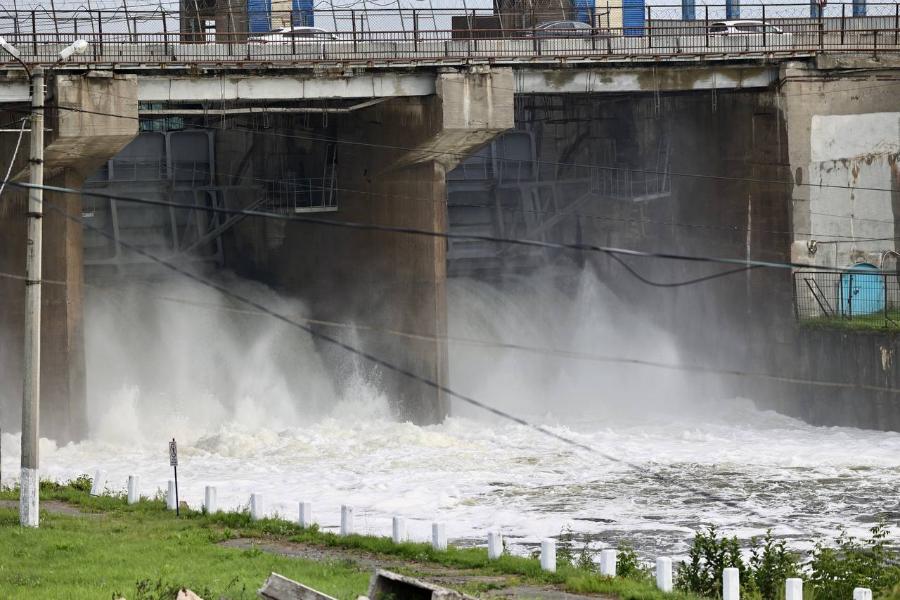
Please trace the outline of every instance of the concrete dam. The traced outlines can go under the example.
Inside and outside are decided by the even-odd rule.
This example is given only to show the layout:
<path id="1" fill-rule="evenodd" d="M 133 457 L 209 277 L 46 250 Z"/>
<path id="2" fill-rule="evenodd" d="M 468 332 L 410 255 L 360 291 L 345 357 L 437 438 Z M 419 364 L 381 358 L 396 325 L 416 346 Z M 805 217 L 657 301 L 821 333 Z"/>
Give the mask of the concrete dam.
<path id="1" fill-rule="evenodd" d="M 153 283 L 172 276 L 151 256 L 204 276 L 226 271 L 302 301 L 314 329 L 331 332 L 328 323 L 354 324 L 353 345 L 418 377 L 382 370 L 378 384 L 402 420 L 435 424 L 451 413 L 451 402 L 441 390 L 454 374 L 448 346 L 448 282 L 460 277 L 497 283 L 522 274 L 591 272 L 645 319 L 677 340 L 684 367 L 699 395 L 740 396 L 810 423 L 899 430 L 897 336 L 890 330 L 898 279 L 884 275 L 884 326 L 829 326 L 829 318 L 842 310 L 841 284 L 802 269 L 874 264 L 880 273 L 896 271 L 895 231 L 900 191 L 900 118 L 896 98 L 900 61 L 895 54 L 799 48 L 781 55 L 763 48 L 696 56 L 648 47 L 627 57 L 615 51 L 564 61 L 574 50 L 537 53 L 527 61 L 497 48 L 446 58 L 358 64 L 340 56 L 291 61 L 222 62 L 211 46 L 166 64 L 149 64 L 131 44 L 114 59 L 116 41 L 109 41 L 97 55 L 55 67 L 48 83 L 47 185 L 87 191 L 83 196 L 47 189 L 44 222 L 42 433 L 61 442 L 81 439 L 86 431 L 85 302 L 129 282 Z M 24 188 L 7 186 L 0 211 L 0 325 L 2 339 L 0 423 L 19 422 L 26 195 Z M 608 254 L 508 246 L 489 237 L 789 264 L 794 268 L 753 268 L 697 284 L 666 289 L 665 284 L 716 275 L 726 267 L 686 261 L 612 257 Z M 28 110 L 29 84 L 16 63 L 7 60 L 0 72 L 0 113 L 16 127 Z M 8 130 L 0 139 L 14 182 L 27 179 L 27 142 Z M 461 234 L 450 239 L 396 232 L 394 228 Z M 289 218 L 271 219 L 214 210 L 262 212 Z M 386 228 L 354 229 L 295 217 Z M 129 202 L 129 197 L 174 204 L 167 206 Z M 35 61 L 49 51 L 35 44 Z M 383 331 L 404 332 L 402 343 Z"/>

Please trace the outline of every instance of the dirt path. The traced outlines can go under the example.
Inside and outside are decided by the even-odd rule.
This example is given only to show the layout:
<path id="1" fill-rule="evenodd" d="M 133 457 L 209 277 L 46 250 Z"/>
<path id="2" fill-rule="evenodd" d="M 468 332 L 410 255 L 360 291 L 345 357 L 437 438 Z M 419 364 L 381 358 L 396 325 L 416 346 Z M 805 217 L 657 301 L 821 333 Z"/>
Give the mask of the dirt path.
<path id="1" fill-rule="evenodd" d="M 493 589 L 483 593 L 481 597 L 496 598 L 539 599 L 557 600 L 600 599 L 613 600 L 607 596 L 590 596 L 567 593 L 550 587 L 540 587 L 516 585 L 513 577 L 502 575 L 478 575 L 466 570 L 425 564 L 378 556 L 361 550 L 322 547 L 290 542 L 241 538 L 224 541 L 221 545 L 232 548 L 249 549 L 254 548 L 262 551 L 285 556 L 296 557 L 319 561 L 351 561 L 364 570 L 373 570 L 377 568 L 392 570 L 410 570 L 423 579 L 447 587 L 457 587 L 463 585 L 482 585 L 486 587 L 502 586 L 502 589 Z"/>
<path id="2" fill-rule="evenodd" d="M 57 501 L 41 501 L 39 508 L 53 514 L 84 517 L 98 517 L 101 513 L 86 513 L 73 506 Z M 0 500 L 0 508 L 15 509 L 19 509 L 19 502 L 12 500 Z"/>

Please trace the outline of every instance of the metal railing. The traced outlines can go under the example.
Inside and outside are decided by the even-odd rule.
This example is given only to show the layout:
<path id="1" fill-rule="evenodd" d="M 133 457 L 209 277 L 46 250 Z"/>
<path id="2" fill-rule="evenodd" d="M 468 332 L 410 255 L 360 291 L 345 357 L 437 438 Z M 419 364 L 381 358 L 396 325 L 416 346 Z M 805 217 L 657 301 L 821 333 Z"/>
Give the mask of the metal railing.
<path id="1" fill-rule="evenodd" d="M 53 63 L 59 50 L 76 37 L 89 41 L 90 51 L 69 61 L 79 63 L 228 63 L 386 61 L 476 61 L 481 60 L 556 59 L 677 58 L 699 55 L 801 55 L 824 51 L 874 53 L 900 51 L 900 4 L 867 4 L 865 16 L 854 16 L 853 4 L 831 4 L 812 16 L 809 4 L 742 5 L 742 18 L 760 21 L 756 29 L 721 32 L 725 5 L 706 5 L 693 20 L 685 20 L 680 7 L 649 7 L 639 22 L 618 10 L 596 11 L 587 29 L 564 32 L 542 30 L 540 22 L 573 17 L 564 11 L 552 14 L 536 13 L 495 14 L 489 10 L 436 9 L 380 10 L 316 10 L 311 17 L 326 33 L 309 35 L 251 33 L 247 14 L 215 14 L 219 28 L 206 28 L 213 16 L 183 12 L 117 10 L 113 11 L 6 11 L 0 14 L 0 33 L 21 51 L 26 62 Z M 297 13 L 266 14 L 267 23 L 274 29 L 297 21 Z M 11 64 L 12 58 L 0 52 L 0 64 Z"/>
<path id="2" fill-rule="evenodd" d="M 868 269 L 853 268 L 845 271 L 795 271 L 794 276 L 794 300 L 797 319 L 804 324 L 831 327 L 875 328 L 900 328 L 900 273 Z"/>

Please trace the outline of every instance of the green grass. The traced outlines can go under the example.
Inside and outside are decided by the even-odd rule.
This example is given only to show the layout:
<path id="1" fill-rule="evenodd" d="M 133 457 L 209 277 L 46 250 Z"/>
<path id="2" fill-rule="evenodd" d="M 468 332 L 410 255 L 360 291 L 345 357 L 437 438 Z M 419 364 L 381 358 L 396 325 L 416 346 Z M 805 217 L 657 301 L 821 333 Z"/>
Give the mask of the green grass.
<path id="1" fill-rule="evenodd" d="M 837 316 L 831 317 L 819 317 L 801 320 L 801 325 L 805 327 L 860 331 L 893 331 L 900 330 L 900 311 L 891 310 L 886 313 L 876 313 L 869 315 L 857 315 L 851 318 Z"/>
<path id="2" fill-rule="evenodd" d="M 65 485 L 42 483 L 42 499 L 63 501 L 88 514 L 84 516 L 53 515 L 42 512 L 41 529 L 20 529 L 15 509 L 0 509 L 0 598 L 109 598 L 118 591 L 131 600 L 173 598 L 172 590 L 180 586 L 190 587 L 206 598 L 255 598 L 255 592 L 272 570 L 340 598 L 355 598 L 366 590 L 370 573 L 360 571 L 351 561 L 323 562 L 278 556 L 255 549 L 245 550 L 223 547 L 217 543 L 235 537 L 294 542 L 360 552 L 404 562 L 401 570 L 414 575 L 419 565 L 439 565 L 477 575 L 505 575 L 509 584 L 552 585 L 571 592 L 603 593 L 629 600 L 693 600 L 695 595 L 660 593 L 649 579 L 605 578 L 594 572 L 568 564 L 560 564 L 557 573 L 544 573 L 536 559 L 506 555 L 495 561 L 488 560 L 485 549 L 451 547 L 442 553 L 423 543 L 392 544 L 391 538 L 359 535 L 340 536 L 276 518 L 252 521 L 246 511 L 208 515 L 200 511 L 184 510 L 178 519 L 159 497 L 128 506 L 122 495 L 89 496 L 89 480 L 83 478 Z M 17 500 L 17 490 L 0 490 L 0 499 Z M 478 592 L 477 585 L 466 589 Z"/>

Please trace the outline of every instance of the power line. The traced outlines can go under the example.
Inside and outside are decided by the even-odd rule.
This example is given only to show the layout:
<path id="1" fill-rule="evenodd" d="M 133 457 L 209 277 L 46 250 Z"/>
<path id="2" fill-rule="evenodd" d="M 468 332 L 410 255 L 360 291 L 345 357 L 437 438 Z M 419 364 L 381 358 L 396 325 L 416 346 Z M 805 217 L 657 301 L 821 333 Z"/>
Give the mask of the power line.
<path id="1" fill-rule="evenodd" d="M 261 312 L 279 321 L 368 361 L 372 364 L 389 370 L 465 403 L 554 439 L 573 448 L 586 451 L 644 474 L 663 483 L 676 485 L 694 494 L 735 509 L 752 512 L 763 518 L 770 518 L 752 507 L 742 506 L 737 502 L 711 493 L 705 490 L 681 483 L 675 483 L 656 473 L 651 472 L 646 468 L 598 449 L 588 444 L 557 433 L 547 428 L 482 402 L 471 396 L 457 392 L 446 386 L 342 341 L 270 309 L 256 301 L 231 291 L 227 287 L 194 274 L 137 246 L 118 240 L 121 246 L 165 268 Z M 85 222 L 83 218 L 70 214 L 52 202 L 45 199 L 44 203 L 67 219 L 79 223 L 114 241 L 113 235 L 91 224 Z"/>
<path id="2" fill-rule="evenodd" d="M 12 155 L 10 159 L 10 163 L 3 181 L 0 184 L 0 198 L 2 198 L 2 193 L 9 178 L 19 150 L 27 120 L 23 117 L 21 126 L 18 134 L 18 138 Z"/>
<path id="3" fill-rule="evenodd" d="M 863 390 L 896 394 L 900 394 L 900 389 L 865 384 L 797 378 L 764 373 L 648 360 L 635 358 L 610 356 L 564 349 L 456 336 L 435 336 L 348 322 L 301 317 L 292 317 L 303 324 L 390 335 L 418 341 L 443 342 L 501 350 L 508 350 L 566 359 L 594 362 L 621 364 L 677 371 L 760 379 L 800 385 Z M 257 310 L 224 306 L 175 297 L 146 294 L 141 297 L 204 309 L 267 317 L 268 313 Z M 25 281 L 25 276 L 0 271 L 0 277 Z M 42 279 L 42 284 L 67 286 L 67 281 Z M 88 287 L 108 292 L 123 292 L 94 284 L 84 284 Z"/>
<path id="4" fill-rule="evenodd" d="M 191 210 L 297 222 L 349 229 L 377 231 L 433 237 L 454 240 L 478 241 L 547 249 L 566 250 L 613 255 L 676 260 L 699 263 L 734 265 L 744 268 L 759 267 L 791 270 L 799 268 L 824 272 L 843 273 L 841 269 L 796 263 L 679 254 L 666 252 L 651 252 L 589 244 L 572 244 L 482 235 L 439 232 L 414 228 L 305 217 L 296 215 L 284 215 L 267 212 L 181 204 L 159 200 L 138 198 L 56 186 L 9 182 L 14 186 L 26 189 L 37 187 L 46 191 L 68 194 L 85 195 L 143 204 L 169 207 L 184 210 Z"/>
<path id="5" fill-rule="evenodd" d="M 803 385 L 836 388 L 855 389 L 900 394 L 900 389 L 863 384 L 796 378 L 763 373 L 664 362 L 633 358 L 608 356 L 563 349 L 455 336 L 436 336 L 375 327 L 361 324 L 309 318 L 296 318 L 301 322 L 312 325 L 378 333 L 422 341 L 437 342 L 445 341 L 450 343 L 502 350 L 509 350 L 567 359 L 605 363 L 612 363 L 672 370 L 676 371 L 753 378 Z M 226 307 L 174 297 L 146 295 L 146 297 L 168 302 L 201 308 L 261 316 L 268 316 L 264 313 L 255 310 Z M 103 287 L 94 285 L 89 287 L 99 288 Z"/>
<path id="6" fill-rule="evenodd" d="M 871 191 L 893 193 L 893 189 L 887 188 L 804 182 L 746 177 L 737 177 L 709 174 L 678 172 L 573 162 L 549 161 L 538 159 L 532 163 L 542 165 L 589 168 L 606 171 L 636 173 L 741 183 L 764 184 L 807 187 L 821 189 L 837 189 L 857 191 Z M 294 139 L 403 151 L 408 152 L 417 149 L 403 146 L 343 139 L 332 137 L 312 135 L 308 136 L 270 131 L 251 130 L 239 127 L 209 126 L 201 129 L 214 129 L 243 131 L 255 134 Z M 58 109 L 109 117 L 136 120 L 144 120 L 139 116 L 123 115 L 79 108 L 58 106 Z M 459 159 L 469 159 L 471 154 L 446 150 L 427 150 L 425 154 L 439 156 L 449 156 Z M 521 162 L 500 156 L 497 160 L 508 162 Z"/>

